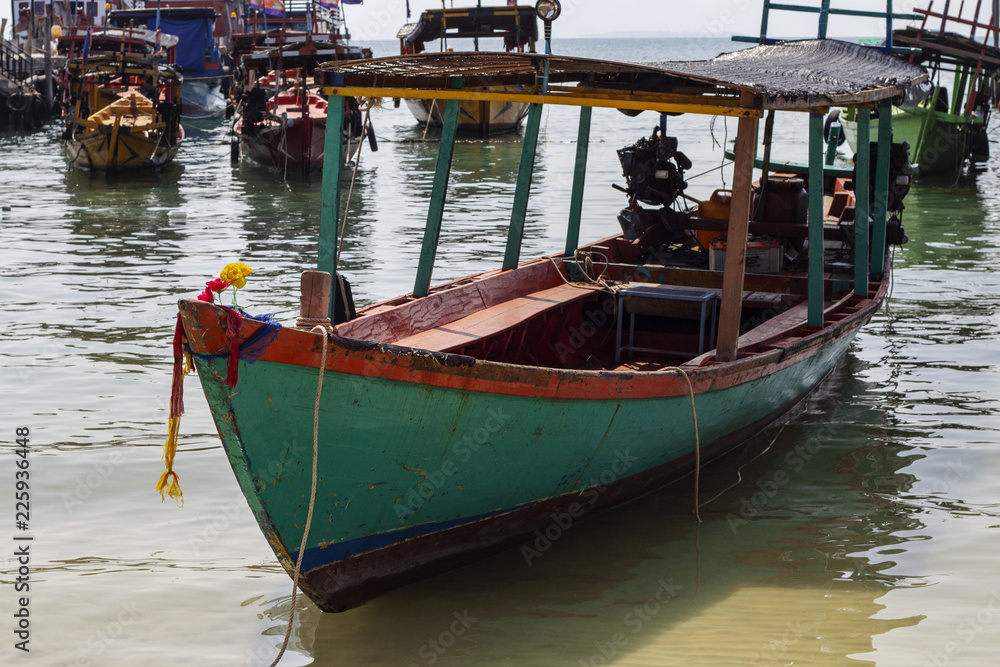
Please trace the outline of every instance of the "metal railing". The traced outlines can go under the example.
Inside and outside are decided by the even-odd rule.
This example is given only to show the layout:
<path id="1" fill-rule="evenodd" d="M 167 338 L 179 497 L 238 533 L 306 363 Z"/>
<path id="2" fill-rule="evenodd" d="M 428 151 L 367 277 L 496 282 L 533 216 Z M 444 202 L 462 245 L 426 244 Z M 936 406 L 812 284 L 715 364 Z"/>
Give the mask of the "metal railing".
<path id="1" fill-rule="evenodd" d="M 19 47 L 6 40 L 0 39 L 0 74 L 7 78 L 20 83 L 28 79 L 32 76 L 32 61 L 29 55 Z"/>
<path id="2" fill-rule="evenodd" d="M 892 0 L 886 0 L 886 10 L 862 10 L 842 9 L 831 7 L 831 0 L 820 0 L 819 5 L 794 5 L 764 0 L 760 36 L 748 36 L 736 35 L 732 37 L 733 41 L 767 44 L 777 43 L 779 40 L 767 37 L 769 15 L 771 10 L 793 12 L 818 13 L 818 25 L 817 38 L 826 40 L 829 17 L 838 15 L 873 18 L 883 18 L 886 22 L 886 49 L 892 51 L 892 23 L 893 19 L 904 20 L 919 20 L 924 17 L 918 14 L 893 12 L 892 5 Z"/>

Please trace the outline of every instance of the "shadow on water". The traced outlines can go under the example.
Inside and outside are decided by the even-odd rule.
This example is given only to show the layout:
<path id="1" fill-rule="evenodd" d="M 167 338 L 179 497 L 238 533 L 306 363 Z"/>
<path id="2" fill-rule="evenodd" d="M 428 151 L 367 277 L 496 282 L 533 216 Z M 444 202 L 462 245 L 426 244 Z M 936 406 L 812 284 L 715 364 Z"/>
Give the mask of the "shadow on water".
<path id="1" fill-rule="evenodd" d="M 873 637 L 920 622 L 923 617 L 881 618 L 879 598 L 894 589 L 927 585 L 922 579 L 895 573 L 894 555 L 906 552 L 908 541 L 925 539 L 918 509 L 891 501 L 915 483 L 905 469 L 920 457 L 896 432 L 890 441 L 886 412 L 861 400 L 870 386 L 854 378 L 863 364 L 851 354 L 821 389 L 800 406 L 793 417 L 728 456 L 703 468 L 701 478 L 702 524 L 692 518 L 692 481 L 690 477 L 630 504 L 605 513 L 578 526 L 554 524 L 524 545 L 469 567 L 403 589 L 343 614 L 323 614 L 306 604 L 296 636 L 301 650 L 320 664 L 480 664 L 493 661 L 553 665 L 656 664 L 872 664 Z M 284 597 L 265 612 L 274 622 L 287 620 L 289 598 Z"/>

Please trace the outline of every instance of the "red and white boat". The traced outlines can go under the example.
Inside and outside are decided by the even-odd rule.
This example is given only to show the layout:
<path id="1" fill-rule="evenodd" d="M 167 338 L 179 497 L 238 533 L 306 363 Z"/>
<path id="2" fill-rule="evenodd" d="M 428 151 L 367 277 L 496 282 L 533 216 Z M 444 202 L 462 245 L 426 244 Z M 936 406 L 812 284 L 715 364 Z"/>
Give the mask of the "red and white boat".
<path id="1" fill-rule="evenodd" d="M 248 20 L 249 32 L 234 38 L 234 49 L 239 68 L 230 97 L 234 114 L 232 156 L 234 162 L 242 154 L 263 165 L 308 170 L 323 166 L 326 128 L 327 103 L 320 93 L 314 79 L 316 66 L 329 61 L 371 58 L 371 49 L 347 45 L 336 19 L 324 24 L 313 7 L 312 23 L 307 22 L 305 16 L 283 10 L 278 28 L 268 29 Z M 357 103 L 352 101 L 344 122 L 344 160 L 348 158 L 360 143 L 362 135 L 362 120 Z"/>
<path id="2" fill-rule="evenodd" d="M 277 166 L 294 166 L 307 169 L 320 168 L 323 162 L 326 127 L 327 101 L 307 86 L 301 69 L 283 71 L 284 82 L 275 87 L 276 72 L 272 72 L 258 81 L 256 86 L 249 91 L 242 112 L 234 124 L 234 132 L 239 141 L 240 149 L 258 163 Z M 266 91 L 276 91 L 268 100 Z"/>

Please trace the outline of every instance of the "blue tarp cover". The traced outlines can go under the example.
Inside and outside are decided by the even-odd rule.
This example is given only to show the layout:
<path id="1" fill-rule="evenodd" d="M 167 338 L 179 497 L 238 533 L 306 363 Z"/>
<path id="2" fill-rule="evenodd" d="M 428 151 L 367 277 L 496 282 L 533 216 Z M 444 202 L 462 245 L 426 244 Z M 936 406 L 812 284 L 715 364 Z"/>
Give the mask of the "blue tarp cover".
<path id="1" fill-rule="evenodd" d="M 161 17 L 160 22 L 160 28 L 163 33 L 175 35 L 180 39 L 176 49 L 176 63 L 185 73 L 200 72 L 205 69 L 207 43 L 212 39 L 212 30 L 210 21 L 206 19 L 180 20 Z M 155 17 L 148 20 L 147 26 L 152 30 L 156 30 L 156 21 Z"/>

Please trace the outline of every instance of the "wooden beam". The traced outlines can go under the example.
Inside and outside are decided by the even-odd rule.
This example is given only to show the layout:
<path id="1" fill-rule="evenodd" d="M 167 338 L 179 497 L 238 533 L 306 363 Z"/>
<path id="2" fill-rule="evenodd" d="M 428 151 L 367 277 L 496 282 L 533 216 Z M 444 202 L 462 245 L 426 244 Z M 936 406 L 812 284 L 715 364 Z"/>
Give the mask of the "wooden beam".
<path id="1" fill-rule="evenodd" d="M 959 48 L 923 39 L 903 36 L 897 36 L 896 40 L 897 44 L 904 44 L 910 46 L 919 47 L 928 51 L 937 52 L 948 55 L 955 56 L 957 62 L 964 62 L 969 58 L 980 58 L 980 51 L 976 50 Z M 982 62 L 995 65 L 1000 64 L 1000 59 L 990 55 L 982 54 Z"/>
<path id="2" fill-rule="evenodd" d="M 525 223 L 538 135 L 540 126 L 542 105 L 534 104 L 530 106 L 525 131 L 510 223 L 502 269 L 507 270 L 516 268 L 519 259 Z"/>
<path id="3" fill-rule="evenodd" d="M 565 255 L 570 256 L 574 255 L 579 243 L 579 237 L 582 213 L 584 189 L 589 146 L 592 111 L 591 107 L 581 107 L 580 112 L 580 117 L 572 192 L 565 250 Z"/>
<path id="4" fill-rule="evenodd" d="M 617 96 L 599 97 L 579 92 L 575 94 L 559 94 L 552 92 L 546 95 L 525 92 L 520 93 L 467 90 L 456 91 L 440 90 L 419 90 L 407 88 L 383 88 L 356 86 L 351 87 L 322 87 L 323 93 L 346 96 L 377 97 L 388 97 L 406 99 L 456 99 L 460 100 L 518 102 L 533 104 L 551 104 L 571 106 L 657 111 L 662 112 L 691 113 L 737 117 L 763 117 L 763 111 L 755 108 L 719 105 L 712 99 L 699 99 L 694 95 L 688 100 L 668 101 L 658 101 L 656 95 L 620 91 Z M 901 93 L 903 90 L 891 85 L 872 92 L 876 99 Z M 831 97 L 831 104 L 836 104 L 837 100 Z"/>
<path id="5" fill-rule="evenodd" d="M 413 293 L 415 297 L 427 297 L 440 233 L 457 127 L 461 103 L 457 100 L 448 100 L 445 109 L 438 158 L 428 214 Z"/>
<path id="6" fill-rule="evenodd" d="M 854 180 L 854 188 L 856 200 L 855 209 L 854 241 L 855 249 L 855 295 L 867 298 L 868 294 L 869 240 L 869 183 L 870 131 L 870 109 L 859 109 L 857 115 L 857 135 L 856 176 Z"/>
<path id="7" fill-rule="evenodd" d="M 736 359 L 740 326 L 744 277 L 746 260 L 747 234 L 749 219 L 757 123 L 754 118 L 741 118 L 738 125 L 734 164 L 734 177 L 728 229 L 718 332 L 716 358 L 721 361 L 732 361 Z"/>
<path id="8" fill-rule="evenodd" d="M 814 327 L 823 327 L 824 275 L 823 271 L 824 249 L 823 197 L 824 193 L 823 168 L 823 152 L 824 144 L 822 134 L 824 118 L 823 114 L 810 114 L 809 133 L 809 160 L 810 170 L 808 178 L 808 224 L 809 228 L 808 245 L 808 325 Z"/>

